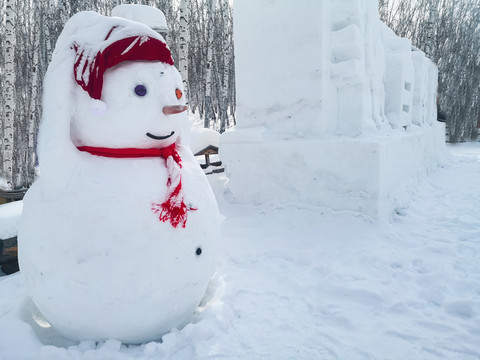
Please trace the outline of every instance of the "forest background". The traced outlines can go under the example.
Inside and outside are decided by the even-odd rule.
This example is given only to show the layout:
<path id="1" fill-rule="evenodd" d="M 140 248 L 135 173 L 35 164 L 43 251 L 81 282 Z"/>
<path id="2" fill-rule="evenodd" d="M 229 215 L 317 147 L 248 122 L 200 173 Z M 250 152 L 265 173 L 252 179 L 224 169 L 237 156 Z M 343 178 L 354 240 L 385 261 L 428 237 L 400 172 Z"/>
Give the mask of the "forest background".
<path id="1" fill-rule="evenodd" d="M 42 82 L 58 37 L 66 21 L 74 14 L 83 10 L 93 10 L 105 15 L 110 15 L 112 8 L 119 4 L 133 2 L 118 0 L 25 0 L 0 0 L 0 117 L 2 121 L 0 128 L 0 189 L 17 189 L 28 188 L 34 180 L 36 160 L 35 152 L 37 133 L 42 110 L 41 100 Z M 451 142 L 466 141 L 476 139 L 480 113 L 479 91 L 480 77 L 480 0 L 379 0 L 379 17 L 400 36 L 411 39 L 413 45 L 426 53 L 439 67 L 439 89 L 438 100 L 439 118 L 447 123 L 447 139 Z M 170 31 L 166 39 L 174 58 L 181 67 L 181 62 L 188 64 L 188 72 L 184 74 L 188 84 L 188 99 L 191 112 L 199 115 L 206 127 L 222 132 L 235 123 L 235 86 L 232 6 L 228 0 L 140 0 L 135 3 L 153 6 L 164 11 Z"/>

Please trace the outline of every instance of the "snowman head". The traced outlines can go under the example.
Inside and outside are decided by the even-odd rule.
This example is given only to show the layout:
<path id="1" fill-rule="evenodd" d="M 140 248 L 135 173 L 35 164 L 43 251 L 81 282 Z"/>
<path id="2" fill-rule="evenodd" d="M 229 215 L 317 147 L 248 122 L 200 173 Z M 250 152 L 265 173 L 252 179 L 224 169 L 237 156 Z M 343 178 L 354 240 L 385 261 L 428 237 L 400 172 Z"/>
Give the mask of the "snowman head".
<path id="1" fill-rule="evenodd" d="M 178 141 L 181 135 L 186 108 L 182 90 L 182 82 L 179 72 L 175 69 L 170 52 L 160 36 L 153 32 L 147 35 L 143 33 L 135 34 L 120 26 L 112 26 L 98 50 L 74 42 L 72 47 L 76 54 L 73 70 L 77 86 L 74 90 L 75 112 L 71 120 L 70 137 L 75 146 L 86 146 L 120 148 L 162 148 Z"/>
<path id="2" fill-rule="evenodd" d="M 67 21 L 57 41 L 43 84 L 42 120 L 40 124 L 37 150 L 41 172 L 43 197 L 51 199 L 58 198 L 67 188 L 79 162 L 85 156 L 77 147 L 84 146 L 119 148 L 162 148 L 174 143 L 182 146 L 188 145 L 190 126 L 186 112 L 176 113 L 182 109 L 175 107 L 185 105 L 183 96 L 179 96 L 183 89 L 180 75 L 173 65 L 173 60 L 162 36 L 143 24 L 118 17 L 107 17 L 92 11 L 84 11 L 76 14 Z"/>

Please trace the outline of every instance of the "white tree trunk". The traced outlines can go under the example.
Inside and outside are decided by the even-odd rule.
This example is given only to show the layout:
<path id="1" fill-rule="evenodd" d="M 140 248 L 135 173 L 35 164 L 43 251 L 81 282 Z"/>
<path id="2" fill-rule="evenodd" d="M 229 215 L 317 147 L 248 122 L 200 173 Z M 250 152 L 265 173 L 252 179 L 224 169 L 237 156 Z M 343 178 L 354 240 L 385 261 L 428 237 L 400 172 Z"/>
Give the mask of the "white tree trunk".
<path id="1" fill-rule="evenodd" d="M 67 21 L 71 15 L 71 13 L 70 2 L 68 1 L 63 0 L 57 5 L 60 5 L 60 21 L 62 25 L 63 26 Z"/>
<path id="2" fill-rule="evenodd" d="M 230 47 L 231 43 L 231 35 L 229 25 L 229 11 L 228 0 L 221 0 L 224 39 L 223 40 L 223 56 L 224 60 L 223 75 L 223 83 L 221 95 L 222 109 L 222 113 L 220 117 L 220 133 L 224 132 L 226 128 L 226 123 L 228 120 L 229 89 L 230 71 L 231 51 Z"/>
<path id="3" fill-rule="evenodd" d="M 40 59 L 39 55 L 40 51 L 40 34 L 41 28 L 40 15 L 41 7 L 39 2 L 35 2 L 34 8 L 33 31 L 33 60 L 31 68 L 31 81 L 30 106 L 28 120 L 29 121 L 28 128 L 28 170 L 33 172 L 35 167 L 36 159 L 35 147 L 36 131 L 36 125 L 38 122 L 37 115 L 38 117 L 39 93 L 39 81 Z"/>
<path id="4" fill-rule="evenodd" d="M 205 79 L 206 83 L 205 94 L 205 101 L 204 124 L 205 129 L 210 127 L 210 121 L 212 105 L 212 85 L 213 55 L 213 42 L 214 28 L 213 24 L 214 18 L 213 19 L 214 0 L 208 0 L 207 13 L 208 14 L 207 27 L 208 31 L 207 48 L 206 74 Z"/>
<path id="5" fill-rule="evenodd" d="M 437 1 L 429 1 L 429 10 L 427 26 L 426 33 L 426 39 L 425 50 L 426 56 L 435 61 L 435 56 L 434 52 L 435 48 L 434 44 L 436 29 L 436 25 L 438 21 L 438 16 Z"/>
<path id="6" fill-rule="evenodd" d="M 15 0 L 6 0 L 5 25 L 5 51 L 4 58 L 5 62 L 4 83 L 3 94 L 5 110 L 4 113 L 3 126 L 4 130 L 3 135 L 3 171 L 6 184 L 9 189 L 13 189 L 13 157 L 14 135 L 15 101 L 15 83 L 16 79 L 15 72 L 15 57 L 14 55 L 16 42 L 15 35 L 15 30 L 16 18 L 15 9 L 16 5 Z"/>
<path id="7" fill-rule="evenodd" d="M 52 42 L 50 34 L 49 24 L 51 21 L 51 17 L 50 15 L 53 11 L 53 6 L 51 3 L 50 5 L 44 8 L 45 13 L 41 15 L 43 16 L 43 22 L 44 26 L 43 30 L 45 42 L 44 45 L 45 49 L 43 50 L 45 51 L 44 68 L 47 69 L 48 65 L 50 62 L 52 55 L 53 52 L 52 47 Z"/>
<path id="8" fill-rule="evenodd" d="M 189 21 L 190 15 L 189 0 L 181 0 L 179 10 L 180 14 L 179 45 L 179 60 L 178 64 L 181 75 L 183 80 L 183 84 L 185 100 L 188 107 L 189 92 L 188 79 L 188 62 L 189 48 L 188 48 L 190 39 L 189 28 Z"/>

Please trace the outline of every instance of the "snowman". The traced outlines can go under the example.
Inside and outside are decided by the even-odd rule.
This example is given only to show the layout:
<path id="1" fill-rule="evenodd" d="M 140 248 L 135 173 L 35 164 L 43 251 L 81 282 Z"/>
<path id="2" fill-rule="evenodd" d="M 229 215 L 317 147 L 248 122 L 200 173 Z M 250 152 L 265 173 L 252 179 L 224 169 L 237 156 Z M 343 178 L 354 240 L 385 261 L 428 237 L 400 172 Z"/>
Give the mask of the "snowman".
<path id="1" fill-rule="evenodd" d="M 160 339 L 163 334 L 187 324 L 201 301 L 214 270 L 215 254 L 219 239 L 218 211 L 215 199 L 204 174 L 188 147 L 189 122 L 182 90 L 182 81 L 163 38 L 145 25 L 117 17 L 105 17 L 94 12 L 80 12 L 68 21 L 58 40 L 44 83 L 43 113 L 38 148 L 41 175 L 25 195 L 22 220 L 19 231 L 19 263 L 33 302 L 48 322 L 61 334 L 73 340 L 97 340 L 114 338 L 126 343 L 137 343 Z"/>

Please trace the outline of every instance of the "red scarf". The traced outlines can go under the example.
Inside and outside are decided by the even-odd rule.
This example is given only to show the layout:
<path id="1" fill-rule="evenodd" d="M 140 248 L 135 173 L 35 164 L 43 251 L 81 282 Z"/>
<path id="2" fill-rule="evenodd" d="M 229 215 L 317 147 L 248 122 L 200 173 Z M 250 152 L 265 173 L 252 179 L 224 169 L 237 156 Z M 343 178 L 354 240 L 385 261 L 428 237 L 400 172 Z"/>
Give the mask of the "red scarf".
<path id="1" fill-rule="evenodd" d="M 131 158 L 154 157 L 159 157 L 164 158 L 168 173 L 167 188 L 167 195 L 166 200 L 162 203 L 152 203 L 152 210 L 155 214 L 159 214 L 159 220 L 165 222 L 169 220 L 174 228 L 179 226 L 185 227 L 187 219 L 187 211 L 196 209 L 187 207 L 184 200 L 181 178 L 181 158 L 176 149 L 175 144 L 171 145 L 160 149 L 156 148 L 140 149 L 142 148 L 110 148 L 83 146 L 77 148 L 81 151 L 87 152 L 93 155 L 114 158 Z"/>

